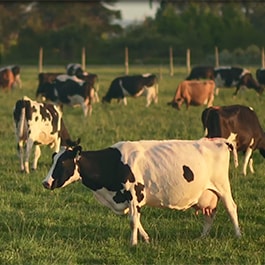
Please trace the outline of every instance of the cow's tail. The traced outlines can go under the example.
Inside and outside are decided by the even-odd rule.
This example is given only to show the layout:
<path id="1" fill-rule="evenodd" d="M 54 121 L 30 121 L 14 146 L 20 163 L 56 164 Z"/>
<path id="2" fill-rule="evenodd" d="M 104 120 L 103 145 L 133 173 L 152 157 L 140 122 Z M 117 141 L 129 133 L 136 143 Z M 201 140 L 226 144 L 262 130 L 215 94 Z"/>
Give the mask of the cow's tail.
<path id="1" fill-rule="evenodd" d="M 24 105 L 21 109 L 20 120 L 19 118 L 18 129 L 18 135 L 20 139 L 23 138 L 25 126 L 26 126 L 26 108 Z"/>
<path id="2" fill-rule="evenodd" d="M 228 145 L 230 151 L 232 152 L 234 161 L 235 168 L 239 167 L 238 166 L 238 157 L 237 148 L 236 137 L 237 135 L 233 133 L 232 132 L 226 141 L 227 146 Z"/>

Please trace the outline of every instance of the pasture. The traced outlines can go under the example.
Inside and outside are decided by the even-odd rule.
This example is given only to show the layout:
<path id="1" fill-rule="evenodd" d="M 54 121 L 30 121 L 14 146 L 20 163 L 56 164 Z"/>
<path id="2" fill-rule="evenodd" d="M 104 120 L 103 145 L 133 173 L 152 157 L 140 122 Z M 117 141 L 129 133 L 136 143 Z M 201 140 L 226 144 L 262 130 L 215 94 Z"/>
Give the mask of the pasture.
<path id="1" fill-rule="evenodd" d="M 0 129 L 1 140 L 0 225 L 0 264 L 55 264 L 120 264 L 124 265 L 143 264 L 265 264 L 264 250 L 265 240 L 265 161 L 258 152 L 254 152 L 254 167 L 256 171 L 253 176 L 249 172 L 245 178 L 242 174 L 242 154 L 239 155 L 239 168 L 235 169 L 231 158 L 230 177 L 233 197 L 238 206 L 239 221 L 243 235 L 241 239 L 235 238 L 233 226 L 222 204 L 220 202 L 210 236 L 204 239 L 199 238 L 202 229 L 203 215 L 196 216 L 193 208 L 184 212 L 146 207 L 142 209 L 141 222 L 151 238 L 151 243 L 147 244 L 140 241 L 136 247 L 129 247 L 130 229 L 128 216 L 118 216 L 97 202 L 90 191 L 80 183 L 75 183 L 64 188 L 51 191 L 44 190 L 41 183 L 48 171 L 51 161 L 52 150 L 43 146 L 38 170 L 29 174 L 21 173 L 17 154 L 12 113 L 15 102 L 24 95 L 34 98 L 37 85 L 38 67 L 21 66 L 22 88 L 9 93 L 0 93 L 1 124 Z M 170 78 L 168 69 L 157 66 L 131 66 L 129 74 L 150 72 L 158 74 L 160 70 L 163 76 L 159 83 L 159 104 L 145 108 L 145 98 L 132 99 L 128 97 L 128 105 L 117 104 L 115 100 L 110 104 L 97 103 L 93 105 L 93 112 L 91 117 L 84 118 L 81 108 L 65 107 L 63 116 L 67 127 L 73 139 L 79 137 L 84 150 L 94 150 L 103 148 L 122 140 L 159 139 L 197 139 L 203 137 L 203 132 L 200 117 L 204 106 L 192 107 L 187 111 L 183 105 L 180 112 L 165 104 L 173 98 L 178 83 L 187 76 L 185 68 L 176 67 L 174 76 Z M 233 99 L 233 89 L 222 89 L 214 101 L 215 105 L 243 104 L 252 106 L 257 113 L 262 126 L 265 130 L 265 95 L 258 97 L 254 90 L 249 90 Z M 101 99 L 113 78 L 124 74 L 123 66 L 90 66 L 86 70 L 99 75 L 100 83 L 99 95 Z M 44 71 L 65 71 L 64 66 L 45 67 Z M 250 68 L 254 74 L 255 68 Z"/>

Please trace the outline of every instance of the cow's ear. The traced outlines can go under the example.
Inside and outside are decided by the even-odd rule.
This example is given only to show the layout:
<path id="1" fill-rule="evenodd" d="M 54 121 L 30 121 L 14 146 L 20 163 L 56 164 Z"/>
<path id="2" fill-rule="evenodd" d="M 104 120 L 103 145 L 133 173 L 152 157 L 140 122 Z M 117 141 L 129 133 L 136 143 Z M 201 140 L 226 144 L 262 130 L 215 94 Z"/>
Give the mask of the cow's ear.
<path id="1" fill-rule="evenodd" d="M 66 142 L 67 146 L 70 147 L 75 147 L 79 145 L 80 143 L 80 138 L 79 138 L 75 141 L 70 140 L 72 139 L 67 139 Z"/>

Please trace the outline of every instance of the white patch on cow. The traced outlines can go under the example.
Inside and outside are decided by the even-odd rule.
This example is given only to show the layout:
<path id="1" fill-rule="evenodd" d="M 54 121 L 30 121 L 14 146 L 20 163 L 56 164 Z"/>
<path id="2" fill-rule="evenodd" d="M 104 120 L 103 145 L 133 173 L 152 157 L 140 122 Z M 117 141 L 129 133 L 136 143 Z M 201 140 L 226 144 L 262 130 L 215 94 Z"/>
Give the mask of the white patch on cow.
<path id="1" fill-rule="evenodd" d="M 141 77 L 148 77 L 152 74 L 150 73 L 146 73 L 141 75 L 143 76 Z"/>
<path id="2" fill-rule="evenodd" d="M 245 68 L 244 68 L 239 78 L 243 77 L 244 76 L 249 73 L 251 72 L 247 69 Z"/>
<path id="3" fill-rule="evenodd" d="M 59 75 L 56 77 L 56 81 L 57 80 L 61 82 L 64 82 L 68 80 L 71 80 L 76 82 L 80 84 L 81 85 L 85 84 L 84 83 L 84 80 L 82 80 L 78 78 L 74 75 L 75 76 L 71 76 L 66 74 L 61 74 L 63 75 Z"/>
<path id="4" fill-rule="evenodd" d="M 227 141 L 231 143 L 233 146 L 233 148 L 232 153 L 233 151 L 234 162 L 235 168 L 237 168 L 239 164 L 238 160 L 237 145 L 236 139 L 237 137 L 237 133 L 234 133 L 232 131 L 227 139 Z"/>
<path id="5" fill-rule="evenodd" d="M 83 110 L 84 116 L 86 117 L 88 112 L 88 108 L 89 110 L 89 115 L 91 115 L 92 110 L 92 106 L 90 104 L 90 110 L 88 106 L 89 102 L 89 101 L 88 97 L 85 101 L 83 97 L 77 94 L 76 95 L 70 96 L 68 96 L 69 101 L 70 99 L 70 104 L 68 104 L 74 107 L 76 107 L 81 106 Z"/>
<path id="6" fill-rule="evenodd" d="M 250 169 L 251 173 L 254 173 L 253 162 L 253 161 L 250 162 L 253 151 L 252 146 L 253 145 L 255 140 L 253 139 L 255 138 L 251 138 L 251 140 L 247 149 L 246 150 L 244 160 L 243 171 L 243 175 L 246 176 L 247 172 L 247 165 L 249 164 Z"/>
<path id="7" fill-rule="evenodd" d="M 225 82 L 224 81 L 226 80 L 223 80 L 220 73 L 218 73 L 215 78 L 216 87 L 220 88 L 218 87 L 224 87 Z"/>
<path id="8" fill-rule="evenodd" d="M 119 215 L 123 215 L 128 213 L 129 209 L 129 204 L 128 202 L 120 203 L 116 203 L 113 199 L 113 198 L 116 194 L 116 192 L 112 192 L 104 188 L 101 189 L 96 191 L 93 191 L 93 193 L 96 199 L 103 205 L 109 208 L 114 212 Z"/>

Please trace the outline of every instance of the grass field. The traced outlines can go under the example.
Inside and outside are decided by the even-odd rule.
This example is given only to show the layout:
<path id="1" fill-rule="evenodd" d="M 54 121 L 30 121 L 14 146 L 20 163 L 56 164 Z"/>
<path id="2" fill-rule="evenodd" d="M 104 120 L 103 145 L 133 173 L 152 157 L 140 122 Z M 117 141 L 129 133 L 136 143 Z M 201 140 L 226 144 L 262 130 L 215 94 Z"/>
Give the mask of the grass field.
<path id="1" fill-rule="evenodd" d="M 0 264 L 108 264 L 134 265 L 140 264 L 265 264 L 264 248 L 265 244 L 265 162 L 258 152 L 254 152 L 254 166 L 256 171 L 254 175 L 241 176 L 243 155 L 239 156 L 239 168 L 235 170 L 231 159 L 230 176 L 233 196 L 238 206 L 239 221 L 243 234 L 241 239 L 235 238 L 233 226 L 222 204 L 219 204 L 216 218 L 209 237 L 202 239 L 198 238 L 202 229 L 203 219 L 202 215 L 196 216 L 193 209 L 184 212 L 143 207 L 141 220 L 144 227 L 151 237 L 151 243 L 147 244 L 140 241 L 136 247 L 130 247 L 130 230 L 128 217 L 116 215 L 96 201 L 89 190 L 79 182 L 53 191 L 44 190 L 41 183 L 48 171 L 51 161 L 52 150 L 43 146 L 38 170 L 27 175 L 20 172 L 15 139 L 12 112 L 15 102 L 24 95 L 34 98 L 37 85 L 38 68 L 22 66 L 23 88 L 9 93 L 0 93 L 1 140 L 0 195 Z M 145 98 L 136 99 L 128 98 L 128 105 L 124 106 L 113 101 L 110 105 L 94 104 L 92 116 L 84 119 L 81 108 L 64 108 L 64 119 L 73 139 L 80 137 L 83 150 L 94 150 L 104 148 L 120 140 L 161 139 L 199 139 L 203 134 L 200 118 L 203 107 L 192 107 L 187 111 L 184 106 L 180 112 L 166 105 L 172 98 L 178 83 L 186 77 L 185 69 L 176 67 L 174 76 L 170 77 L 166 68 L 155 66 L 130 67 L 130 74 L 148 72 L 161 73 L 158 104 L 145 109 Z M 256 110 L 263 128 L 265 128 L 264 95 L 259 98 L 253 90 L 249 90 L 235 98 L 231 97 L 235 89 L 223 89 L 215 99 L 215 105 L 228 105 L 236 103 L 252 106 Z M 124 74 L 123 66 L 93 66 L 87 70 L 100 76 L 100 98 L 104 95 L 112 78 Z M 59 67 L 46 67 L 45 71 L 65 71 L 63 66 Z"/>

